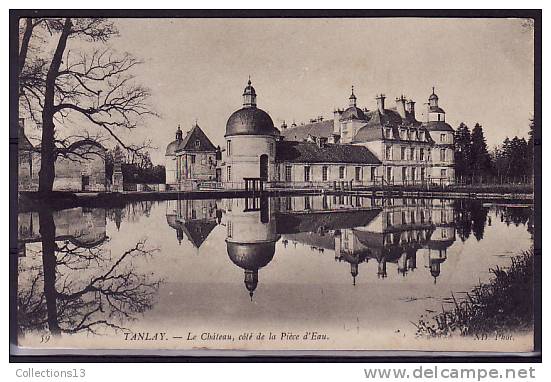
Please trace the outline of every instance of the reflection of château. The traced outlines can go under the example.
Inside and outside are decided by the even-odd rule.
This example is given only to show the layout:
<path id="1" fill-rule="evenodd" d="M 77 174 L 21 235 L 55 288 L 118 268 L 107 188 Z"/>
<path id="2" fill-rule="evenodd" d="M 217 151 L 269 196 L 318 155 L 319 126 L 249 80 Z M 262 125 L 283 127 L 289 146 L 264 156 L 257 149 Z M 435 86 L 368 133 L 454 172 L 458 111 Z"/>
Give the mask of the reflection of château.
<path id="1" fill-rule="evenodd" d="M 373 259 L 378 262 L 377 273 L 380 278 L 387 278 L 387 263 L 395 263 L 398 273 L 404 275 L 417 268 L 417 251 L 425 251 L 426 263 L 432 276 L 436 279 L 440 273 L 440 265 L 446 260 L 447 249 L 455 240 L 455 229 L 453 223 L 454 211 L 452 201 L 425 199 L 370 199 L 351 196 L 329 196 L 316 197 L 308 196 L 303 198 L 280 198 L 275 204 L 280 209 L 276 215 L 278 233 L 284 235 L 284 240 L 302 243 L 316 249 L 326 249 L 334 251 L 336 261 L 347 261 L 350 265 L 354 284 L 359 271 L 359 265 Z"/>
<path id="2" fill-rule="evenodd" d="M 167 206 L 166 217 L 168 225 L 176 230 L 177 239 L 180 244 L 185 233 L 188 240 L 192 243 L 195 248 L 199 248 L 206 239 L 210 233 L 219 222 L 218 218 L 216 200 L 205 199 L 203 200 L 171 200 L 167 202 Z"/>
<path id="3" fill-rule="evenodd" d="M 106 213 L 104 209 L 96 208 L 83 208 L 81 207 L 56 211 L 53 212 L 53 218 L 55 226 L 55 241 L 68 241 L 78 247 L 85 248 L 93 247 L 102 243 L 107 239 L 106 230 Z M 22 212 L 18 214 L 18 228 L 19 256 L 25 256 L 27 243 L 41 242 L 39 212 Z"/>
<path id="4" fill-rule="evenodd" d="M 328 250 L 334 252 L 336 261 L 349 263 L 353 285 L 360 272 L 360 265 L 371 260 L 377 262 L 377 274 L 379 278 L 387 278 L 387 263 L 395 264 L 398 273 L 404 276 L 417 268 L 417 259 L 419 252 L 423 255 L 427 268 L 435 280 L 440 275 L 441 265 L 447 258 L 447 249 L 455 242 L 454 211 L 452 201 L 427 199 L 390 199 L 364 198 L 350 195 L 314 196 L 231 199 L 224 200 L 222 207 L 225 212 L 221 224 L 226 226 L 226 241 L 227 253 L 233 263 L 244 270 L 244 281 L 251 298 L 258 284 L 260 269 L 266 267 L 272 260 L 275 254 L 276 243 L 282 236 L 284 245 L 290 242 L 303 244 L 321 252 Z M 182 239 L 184 233 L 197 248 L 221 219 L 220 211 L 213 200 L 182 200 L 169 202 L 167 213 L 167 223 L 176 230 L 178 239 Z"/>

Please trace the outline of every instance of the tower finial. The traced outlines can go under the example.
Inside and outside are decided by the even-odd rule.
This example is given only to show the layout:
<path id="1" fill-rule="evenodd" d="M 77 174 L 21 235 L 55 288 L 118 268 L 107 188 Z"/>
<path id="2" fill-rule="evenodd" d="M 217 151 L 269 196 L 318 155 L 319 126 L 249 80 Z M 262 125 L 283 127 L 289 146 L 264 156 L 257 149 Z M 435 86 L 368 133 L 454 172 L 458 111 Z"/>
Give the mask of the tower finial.
<path id="1" fill-rule="evenodd" d="M 248 85 L 251 85 L 251 77 L 249 73 L 248 78 Z"/>
<path id="2" fill-rule="evenodd" d="M 432 93 L 435 94 L 435 86 L 432 86 Z"/>

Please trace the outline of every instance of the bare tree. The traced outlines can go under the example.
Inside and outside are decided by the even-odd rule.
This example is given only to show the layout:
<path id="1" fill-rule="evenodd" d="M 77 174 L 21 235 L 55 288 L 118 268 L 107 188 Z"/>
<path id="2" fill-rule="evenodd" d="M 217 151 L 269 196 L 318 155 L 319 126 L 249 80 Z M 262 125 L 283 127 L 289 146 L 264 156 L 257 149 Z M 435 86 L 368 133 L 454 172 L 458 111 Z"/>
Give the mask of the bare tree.
<path id="1" fill-rule="evenodd" d="M 54 337 L 63 333 L 74 333 L 78 332 L 101 333 L 106 329 L 119 330 L 130 330 L 124 326 L 127 321 L 135 319 L 136 315 L 152 308 L 161 279 L 153 279 L 151 274 L 142 274 L 136 271 L 133 260 L 142 257 L 151 255 L 156 249 L 147 248 L 145 241 L 140 241 L 120 255 L 114 256 L 105 247 L 107 240 L 88 246 L 79 245 L 77 240 L 60 242 L 55 239 L 55 224 L 51 209 L 45 207 L 39 211 L 42 249 L 42 266 L 20 271 L 20 277 L 29 277 L 29 287 L 18 290 L 18 326 L 20 334 L 35 330 L 40 331 L 48 330 Z"/>
<path id="2" fill-rule="evenodd" d="M 103 44 L 119 33 L 111 21 L 100 18 L 57 19 L 27 20 L 22 33 L 19 62 L 21 98 L 34 115 L 37 108 L 41 111 L 40 123 L 41 127 L 41 164 L 39 174 L 39 192 L 45 194 L 52 192 L 55 173 L 55 160 L 59 154 L 67 155 L 73 141 L 58 134 L 59 127 L 71 116 L 84 120 L 88 126 L 97 128 L 127 150 L 137 152 L 148 146 L 147 142 L 142 145 L 133 145 L 123 142 L 120 136 L 121 130 L 132 130 L 140 124 L 145 116 L 155 115 L 147 101 L 150 95 L 149 91 L 135 82 L 132 71 L 140 62 L 128 54 L 119 55 Z M 28 60 L 29 43 L 34 30 L 40 22 L 52 36 L 59 35 L 52 57 L 46 61 L 40 59 Z M 72 50 L 68 48 L 68 42 L 72 39 L 100 43 L 101 49 L 96 48 L 90 52 L 85 49 Z M 22 76 L 25 72 L 35 73 L 28 78 Z"/>

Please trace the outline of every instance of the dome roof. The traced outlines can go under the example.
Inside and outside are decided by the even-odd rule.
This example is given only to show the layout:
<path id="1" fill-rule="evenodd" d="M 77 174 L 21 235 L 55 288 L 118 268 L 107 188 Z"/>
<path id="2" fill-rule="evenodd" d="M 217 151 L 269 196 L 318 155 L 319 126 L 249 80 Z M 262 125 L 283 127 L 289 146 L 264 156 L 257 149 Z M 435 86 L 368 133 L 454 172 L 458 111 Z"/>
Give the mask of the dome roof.
<path id="1" fill-rule="evenodd" d="M 264 111 L 255 107 L 245 107 L 238 110 L 230 116 L 226 124 L 226 131 L 225 136 L 240 135 L 266 135 L 279 136 L 279 131 L 274 126 L 274 124 L 270 116 Z"/>
<path id="2" fill-rule="evenodd" d="M 355 106 L 352 106 L 348 108 L 341 114 L 341 120 L 351 119 L 362 120 L 367 120 L 367 118 L 364 112 L 359 108 Z"/>
<path id="3" fill-rule="evenodd" d="M 453 132 L 454 130 L 448 123 L 441 121 L 432 121 L 424 123 L 424 127 L 429 131 L 448 131 Z"/>
<path id="4" fill-rule="evenodd" d="M 177 149 L 178 150 L 179 149 L 182 142 L 182 140 L 174 140 L 167 146 L 165 156 L 174 156 Z"/>
<path id="5" fill-rule="evenodd" d="M 434 100 L 432 99 L 438 100 L 438 96 L 433 92 L 429 97 L 429 100 Z"/>
<path id="6" fill-rule="evenodd" d="M 275 242 L 255 243 L 241 243 L 227 242 L 227 251 L 229 256 L 233 263 L 242 268 L 248 270 L 257 270 L 267 265 L 272 259 L 275 253 Z"/>

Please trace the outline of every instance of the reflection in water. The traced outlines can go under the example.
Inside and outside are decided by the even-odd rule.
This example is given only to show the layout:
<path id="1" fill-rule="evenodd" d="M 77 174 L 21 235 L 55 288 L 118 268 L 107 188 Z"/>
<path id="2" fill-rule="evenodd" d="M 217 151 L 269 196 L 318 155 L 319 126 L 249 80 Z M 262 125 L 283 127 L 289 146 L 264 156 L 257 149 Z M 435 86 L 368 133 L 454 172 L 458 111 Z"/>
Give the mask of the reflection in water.
<path id="1" fill-rule="evenodd" d="M 326 297 L 312 296 L 314 289 L 340 285 L 331 290 L 333 300 L 327 306 L 327 319 L 340 320 L 347 295 L 352 287 L 354 298 L 377 304 L 368 294 L 358 293 L 362 284 L 374 282 L 373 289 L 397 297 L 400 288 L 400 298 L 431 296 L 439 288 L 452 289 L 451 282 L 462 281 L 462 270 L 457 268 L 457 259 L 463 258 L 474 278 L 496 262 L 485 258 L 486 263 L 477 263 L 486 254 L 471 257 L 452 246 L 458 237 L 458 244 L 467 241 L 478 251 L 482 242 L 496 244 L 496 235 L 503 235 L 508 226 L 526 225 L 529 233 L 533 230 L 532 210 L 526 207 L 483 205 L 480 201 L 412 198 L 389 199 L 318 195 L 312 196 L 230 199 L 181 200 L 131 203 L 122 208 L 75 208 L 57 211 L 47 209 L 19 214 L 18 325 L 21 337 L 30 332 L 71 333 L 105 333 L 114 329 L 135 327 L 129 323 L 154 306 L 164 321 L 173 316 L 182 319 L 193 317 L 195 309 L 205 309 L 211 301 L 220 304 L 241 301 L 231 285 L 242 280 L 251 301 L 269 303 L 283 315 L 294 317 L 311 299 L 318 310 Z M 174 289 L 166 289 L 162 310 L 156 304 L 160 284 L 159 274 L 171 280 Z M 139 235 L 146 235 L 149 242 L 159 246 L 162 253 L 151 262 L 143 261 L 152 251 Z M 184 250 L 209 255 L 190 258 L 181 256 L 178 245 Z M 239 315 L 230 306 L 210 314 Z M 262 290 L 262 298 L 255 292 L 263 281 L 273 287 Z M 238 308 L 249 313 L 257 305 L 248 303 Z M 308 249 L 317 256 L 310 259 L 303 256 Z M 297 296 L 281 295 L 288 290 L 297 291 Z M 334 303 L 340 304 L 338 315 L 331 310 Z M 369 305 L 359 303 L 350 312 Z M 209 286 L 209 293 L 203 294 L 204 284 Z M 243 276 L 236 280 L 235 269 Z M 205 301 L 193 306 L 199 298 Z"/>
<path id="2" fill-rule="evenodd" d="M 383 279 L 387 277 L 387 263 L 396 264 L 397 271 L 404 276 L 417 268 L 417 252 L 423 249 L 427 268 L 435 283 L 447 256 L 447 249 L 455 242 L 454 205 L 451 200 L 429 199 L 368 199 L 351 196 L 304 197 L 231 199 L 226 200 L 225 210 L 226 238 L 228 255 L 235 264 L 245 270 L 245 285 L 251 296 L 258 283 L 258 270 L 266 266 L 275 255 L 275 244 L 282 236 L 284 243 L 301 243 L 321 252 L 327 249 L 334 252 L 336 262 L 349 262 L 352 282 L 355 286 L 361 264 L 372 260 L 377 262 L 377 276 Z"/>
<path id="3" fill-rule="evenodd" d="M 114 254 L 104 246 L 110 241 L 106 234 L 106 210 L 100 209 L 76 208 L 58 211 L 43 208 L 37 212 L 19 213 L 19 236 L 20 256 L 25 257 L 30 254 L 28 261 L 19 261 L 18 303 L 17 318 L 20 336 L 32 331 L 46 331 L 55 336 L 65 333 L 87 332 L 97 334 L 109 329 L 122 329 L 125 321 L 132 319 L 136 313 L 141 313 L 151 308 L 160 282 L 151 275 L 141 273 L 134 264 L 135 259 L 149 255 L 154 251 L 147 248 L 144 241 L 140 241 L 120 254 Z"/>

